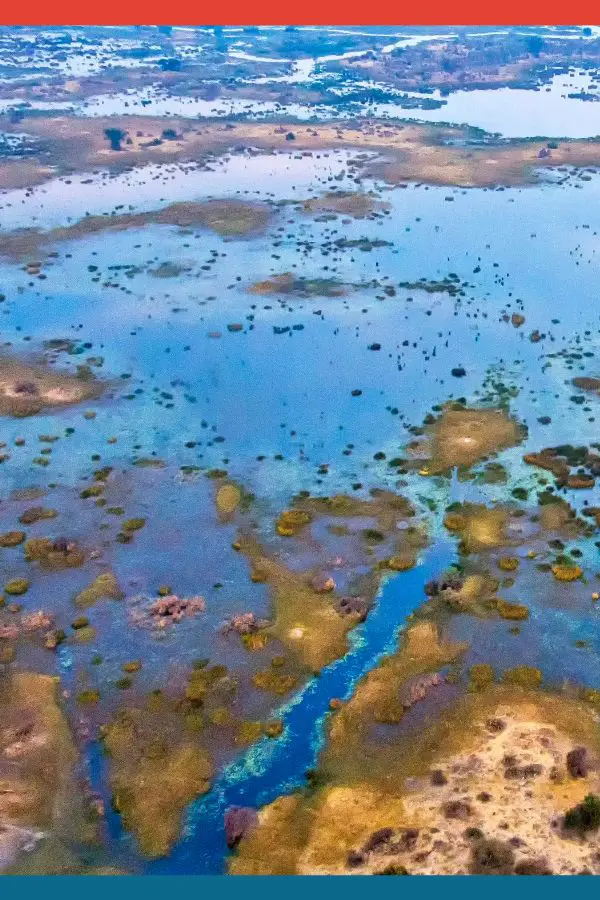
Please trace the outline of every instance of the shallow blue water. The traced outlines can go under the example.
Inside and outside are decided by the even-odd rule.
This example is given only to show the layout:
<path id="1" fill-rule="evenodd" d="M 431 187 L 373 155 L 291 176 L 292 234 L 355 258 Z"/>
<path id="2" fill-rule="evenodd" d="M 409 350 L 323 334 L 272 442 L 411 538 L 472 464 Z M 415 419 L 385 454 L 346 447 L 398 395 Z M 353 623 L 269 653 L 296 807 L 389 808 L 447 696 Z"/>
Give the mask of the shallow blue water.
<path id="1" fill-rule="evenodd" d="M 307 684 L 303 691 L 278 713 L 285 722 L 283 736 L 275 741 L 265 738 L 225 769 L 217 779 L 209 793 L 193 804 L 188 814 L 183 838 L 168 858 L 148 865 L 149 874 L 214 874 L 223 871 L 227 853 L 223 827 L 223 814 L 230 805 L 259 807 L 303 785 L 306 771 L 315 766 L 324 741 L 329 702 L 332 697 L 347 699 L 353 692 L 358 681 L 374 667 L 382 657 L 395 649 L 398 635 L 407 616 L 423 602 L 424 584 L 453 563 L 455 554 L 451 541 L 440 541 L 423 555 L 423 561 L 414 570 L 389 578 L 382 587 L 376 605 L 366 620 L 351 633 L 351 649 L 345 657 L 331 664 Z"/>
<path id="2" fill-rule="evenodd" d="M 248 586 L 247 565 L 231 548 L 235 530 L 217 521 L 210 483 L 179 480 L 178 465 L 223 466 L 258 498 L 257 515 L 267 524 L 299 489 L 325 494 L 349 490 L 353 483 L 402 490 L 423 511 L 427 499 L 475 499 L 475 485 L 459 483 L 450 498 L 446 480 L 411 476 L 401 485 L 393 468 L 373 458 L 376 450 L 395 457 L 433 404 L 461 394 L 474 401 L 485 392 L 488 369 L 520 389 L 510 408 L 529 428 L 528 444 L 504 452 L 500 458 L 514 481 L 529 485 L 532 477 L 520 461 L 524 451 L 575 439 L 585 444 L 598 438 L 594 397 L 577 406 L 569 402 L 573 374 L 598 374 L 597 240 L 600 178 L 497 192 L 417 187 L 385 191 L 392 210 L 388 218 L 334 223 L 313 221 L 286 207 L 266 236 L 234 243 L 204 232 L 191 236 L 161 226 L 91 237 L 63 248 L 39 283 L 12 264 L 3 267 L 2 337 L 21 352 L 38 347 L 41 339 L 70 336 L 106 358 L 104 372 L 123 387 L 94 405 L 97 419 L 86 421 L 81 408 L 4 424 L 2 437 L 11 447 L 11 457 L 3 466 L 3 492 L 51 479 L 60 485 L 50 499 L 79 538 L 107 526 L 88 506 L 74 510 L 68 490 L 97 467 L 92 450 L 117 469 L 106 496 L 133 515 L 148 516 L 148 525 L 130 546 L 109 545 L 116 523 L 98 534 L 106 539 L 103 563 L 112 564 L 131 593 L 173 583 L 180 593 L 200 593 L 207 598 L 207 613 L 161 642 L 127 627 L 125 607 L 101 606 L 89 613 L 99 637 L 88 646 L 69 645 L 73 669 L 62 673 L 65 685 L 74 689 L 98 650 L 106 660 L 92 675 L 103 690 L 104 721 L 125 698 L 112 689 L 124 659 L 144 659 L 136 684 L 140 693 L 158 686 L 171 667 L 184 670 L 201 654 L 247 675 L 251 663 L 218 638 L 223 620 L 245 608 L 268 615 L 268 594 L 263 586 Z M 428 549 L 419 568 L 387 581 L 368 620 L 353 632 L 351 652 L 310 682 L 279 714 L 286 722 L 282 739 L 258 743 L 219 773 L 211 792 L 190 808 L 183 839 L 168 859 L 145 866 L 106 802 L 111 860 L 155 874 L 222 871 L 227 856 L 222 815 L 230 804 L 259 806 L 303 785 L 322 748 L 330 697 L 350 697 L 358 680 L 395 646 L 398 628 L 423 599 L 423 584 L 453 561 L 450 543 Z M 473 642 L 471 661 L 536 664 L 553 684 L 568 679 L 595 685 L 597 611 L 583 591 L 577 602 L 548 576 L 547 582 L 521 580 L 505 599 L 528 602 L 532 614 L 517 640 L 502 621 L 453 617 L 451 638 Z M 306 194 L 318 171 L 321 191 L 346 158 L 333 154 L 318 164 L 287 154 L 257 181 L 258 163 L 245 159 L 223 167 L 222 173 L 178 174 L 163 166 L 160 197 L 202 196 L 230 176 L 241 193 L 281 199 Z M 250 281 L 291 270 L 310 277 L 331 275 L 364 286 L 342 298 L 258 298 L 246 292 Z M 35 573 L 27 600 L 32 610 L 51 601 L 68 623 L 72 615 L 72 596 L 89 582 L 87 570 L 52 575 Z M 17 191 L 4 211 L 14 225 L 35 214 L 48 224 L 62 222 L 69 193 L 62 182 L 25 196 Z M 143 194 L 144 174 L 98 186 L 77 200 L 83 208 L 107 212 L 118 198 L 155 206 L 156 190 Z M 441 278 L 452 271 L 469 284 L 462 299 L 402 289 L 383 302 L 370 284 Z M 368 254 L 321 250 L 341 233 L 348 238 L 382 238 L 391 243 Z M 62 433 L 67 425 L 76 431 L 54 444 L 51 469 L 39 470 L 31 463 L 41 432 Z M 107 764 L 95 744 L 88 761 L 95 785 L 109 802 Z M 129 470 L 132 458 L 155 453 L 170 463 L 163 472 Z M 159 281 L 149 273 L 164 260 L 190 264 L 181 277 Z M 3 552 L 7 578 L 23 575 L 20 549 Z M 506 487 L 476 484 L 483 502 L 505 497 Z M 16 510 L 5 502 L 0 508 L 3 529 L 14 528 Z M 522 309 L 528 322 L 517 330 L 501 316 Z M 127 262 L 136 269 L 131 278 L 113 274 L 113 264 Z M 547 354 L 578 349 L 575 364 Z M 458 362 L 468 370 L 459 383 L 448 374 Z M 91 280 L 89 265 L 98 265 L 109 282 Z M 36 534 L 55 535 L 55 523 L 36 525 Z M 548 336 L 539 344 L 527 340 L 534 327 Z M 39 666 L 52 667 L 55 660 L 40 650 Z M 228 333 L 228 322 L 244 322 L 244 332 Z M 27 438 L 22 450 L 12 447 L 16 435 Z M 330 474 L 320 479 L 317 468 L 326 461 Z M 540 414 L 551 413 L 552 422 L 540 425 Z M 371 353 L 368 346 L 377 340 L 383 352 Z M 159 400 L 162 390 L 171 395 L 172 405 Z M 210 273 L 201 267 L 214 252 Z M 598 486 L 585 497 L 596 504 Z M 288 324 L 302 330 L 274 331 Z M 590 548 L 590 572 L 597 554 Z M 574 645 L 588 639 L 591 649 Z"/>

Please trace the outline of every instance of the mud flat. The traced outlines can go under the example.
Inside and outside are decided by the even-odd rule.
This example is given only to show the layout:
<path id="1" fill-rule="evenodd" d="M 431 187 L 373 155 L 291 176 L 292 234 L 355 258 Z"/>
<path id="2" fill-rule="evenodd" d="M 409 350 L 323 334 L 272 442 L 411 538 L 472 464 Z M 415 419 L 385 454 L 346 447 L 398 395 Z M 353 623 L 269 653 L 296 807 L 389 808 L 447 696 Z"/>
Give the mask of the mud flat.
<path id="1" fill-rule="evenodd" d="M 68 870 L 72 861 L 62 842 L 75 839 L 92 842 L 96 838 L 94 826 L 84 825 L 84 796 L 75 778 L 76 748 L 66 719 L 57 701 L 58 679 L 42 675 L 22 672 L 8 677 L 4 674 L 0 687 L 2 702 L 0 706 L 0 781 L 2 799 L 0 803 L 0 871 L 12 871 L 18 860 L 22 869 L 36 872 Z"/>
<path id="2" fill-rule="evenodd" d="M 232 199 L 175 202 L 162 209 L 136 213 L 126 213 L 110 216 L 97 215 L 84 217 L 72 225 L 59 227 L 46 231 L 26 229 L 0 234 L 0 254 L 13 259 L 34 259 L 43 249 L 65 241 L 71 241 L 109 231 L 121 231 L 140 228 L 152 224 L 186 228 L 206 228 L 224 237 L 239 238 L 259 233 L 265 229 L 273 214 L 271 209 L 265 204 L 248 202 Z"/>
<path id="3" fill-rule="evenodd" d="M 503 410 L 498 408 L 470 408 L 457 406 L 448 408 L 431 424 L 426 426 L 429 444 L 427 448 L 431 455 L 425 466 L 424 474 L 437 474 L 448 471 L 455 467 L 468 467 L 486 457 L 518 443 L 523 437 L 523 428 Z"/>
<path id="4" fill-rule="evenodd" d="M 329 192 L 320 196 L 306 200 L 302 205 L 302 210 L 308 213 L 317 214 L 338 214 L 360 219 L 370 216 L 375 212 L 388 211 L 390 206 L 376 197 L 364 192 L 340 192 Z"/>
<path id="5" fill-rule="evenodd" d="M 64 408 L 100 396 L 104 388 L 103 384 L 92 376 L 85 373 L 74 375 L 52 371 L 41 364 L 29 364 L 5 357 L 0 359 L 0 415 L 19 417 L 34 415 L 44 410 Z"/>
<path id="6" fill-rule="evenodd" d="M 391 123 L 379 120 L 341 121 L 314 125 L 285 123 L 223 122 L 192 126 L 188 120 L 123 117 L 107 117 L 84 121 L 74 118 L 40 116 L 15 125 L 3 122 L 5 130 L 29 134 L 44 141 L 45 152 L 37 158 L 31 157 L 25 162 L 8 158 L 0 164 L 0 188 L 23 187 L 41 183 L 53 175 L 87 171 L 99 167 L 117 170 L 150 162 L 206 160 L 212 155 L 242 147 L 267 152 L 282 150 L 304 152 L 343 148 L 373 151 L 381 156 L 380 160 L 366 166 L 365 173 L 394 184 L 409 181 L 452 186 L 481 187 L 500 185 L 523 185 L 536 182 L 536 169 L 565 166 L 584 167 L 600 165 L 600 142 L 593 140 L 564 140 L 550 150 L 544 141 L 517 140 L 498 143 L 470 144 L 471 136 L 469 128 Z M 165 129 L 176 136 L 172 139 L 163 139 Z"/>
<path id="7" fill-rule="evenodd" d="M 297 276 L 292 273 L 286 272 L 261 281 L 255 282 L 249 286 L 248 293 L 256 295 L 265 296 L 278 295 L 304 297 L 336 297 L 343 296 L 348 292 L 349 286 L 342 282 L 332 279 L 309 279 Z"/>

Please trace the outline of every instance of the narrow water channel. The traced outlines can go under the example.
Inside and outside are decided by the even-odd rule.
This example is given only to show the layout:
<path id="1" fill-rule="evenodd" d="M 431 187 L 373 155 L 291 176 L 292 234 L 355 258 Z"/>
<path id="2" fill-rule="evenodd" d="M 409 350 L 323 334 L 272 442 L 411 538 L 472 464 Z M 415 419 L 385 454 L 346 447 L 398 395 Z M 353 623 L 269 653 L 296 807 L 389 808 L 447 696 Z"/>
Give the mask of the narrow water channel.
<path id="1" fill-rule="evenodd" d="M 249 748 L 245 754 L 225 768 L 208 793 L 193 804 L 188 812 L 184 835 L 169 857 L 149 864 L 146 869 L 149 874 L 218 874 L 224 870 L 228 853 L 223 828 L 224 811 L 231 805 L 259 807 L 272 801 L 278 796 L 292 791 L 304 783 L 307 770 L 315 766 L 325 737 L 325 724 L 331 698 L 349 699 L 360 680 L 386 655 L 395 650 L 398 636 L 408 615 L 423 603 L 425 584 L 450 566 L 455 560 L 454 544 L 446 540 L 439 540 L 423 554 L 421 563 L 415 569 L 387 578 L 380 591 L 377 602 L 367 619 L 351 633 L 351 647 L 347 655 L 328 666 L 283 708 L 275 714 L 286 723 L 282 737 L 275 741 L 266 738 Z"/>

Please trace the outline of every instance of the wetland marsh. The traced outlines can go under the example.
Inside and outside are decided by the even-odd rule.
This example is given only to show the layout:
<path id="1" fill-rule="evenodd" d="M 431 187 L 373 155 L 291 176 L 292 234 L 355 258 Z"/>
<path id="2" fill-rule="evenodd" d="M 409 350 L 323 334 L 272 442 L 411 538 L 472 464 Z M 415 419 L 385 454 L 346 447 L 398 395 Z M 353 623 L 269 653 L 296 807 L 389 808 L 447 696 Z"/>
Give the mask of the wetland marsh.
<path id="1" fill-rule="evenodd" d="M 600 874 L 600 303 L 600 119 L 596 127 L 600 37 L 590 28 L 484 29 L 1 29 L 0 43 L 0 871 L 8 873 L 279 874 Z"/>

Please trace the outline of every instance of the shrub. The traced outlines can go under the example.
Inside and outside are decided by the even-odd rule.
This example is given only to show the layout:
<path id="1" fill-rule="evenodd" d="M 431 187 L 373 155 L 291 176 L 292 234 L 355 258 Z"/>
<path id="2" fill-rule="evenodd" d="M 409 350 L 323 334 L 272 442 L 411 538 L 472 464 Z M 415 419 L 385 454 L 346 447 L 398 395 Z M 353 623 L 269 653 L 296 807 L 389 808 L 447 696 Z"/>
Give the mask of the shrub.
<path id="1" fill-rule="evenodd" d="M 588 794 L 581 803 L 566 812 L 564 819 L 565 828 L 582 832 L 599 829 L 600 825 L 600 797 L 594 794 Z"/>

